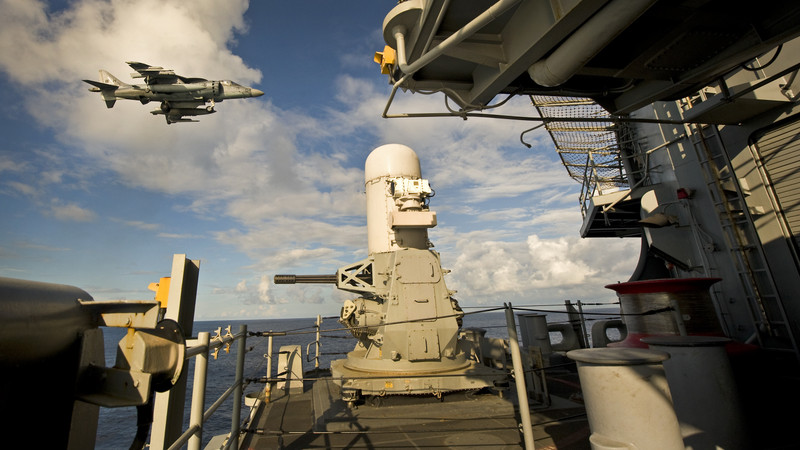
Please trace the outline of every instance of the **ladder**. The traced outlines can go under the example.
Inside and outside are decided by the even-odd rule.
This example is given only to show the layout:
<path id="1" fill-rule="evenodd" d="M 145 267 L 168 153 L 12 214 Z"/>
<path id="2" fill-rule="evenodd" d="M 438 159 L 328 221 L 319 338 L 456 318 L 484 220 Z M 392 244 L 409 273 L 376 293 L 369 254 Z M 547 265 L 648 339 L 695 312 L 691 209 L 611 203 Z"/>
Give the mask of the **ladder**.
<path id="1" fill-rule="evenodd" d="M 694 148 L 725 239 L 725 244 L 736 269 L 739 283 L 743 289 L 753 319 L 759 342 L 762 347 L 777 350 L 797 352 L 797 346 L 788 327 L 788 322 L 773 278 L 768 265 L 740 184 L 736 178 L 717 127 L 713 125 L 687 124 L 686 131 Z"/>

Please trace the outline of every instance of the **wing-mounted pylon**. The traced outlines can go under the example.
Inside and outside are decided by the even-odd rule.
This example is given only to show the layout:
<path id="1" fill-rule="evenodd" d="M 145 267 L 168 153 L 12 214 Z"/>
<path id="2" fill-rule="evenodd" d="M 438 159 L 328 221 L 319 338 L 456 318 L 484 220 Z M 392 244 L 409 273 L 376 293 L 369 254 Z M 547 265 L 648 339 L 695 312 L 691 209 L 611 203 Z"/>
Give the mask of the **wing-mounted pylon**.
<path id="1" fill-rule="evenodd" d="M 184 119 L 184 116 L 195 116 L 212 114 L 216 112 L 212 105 L 205 108 L 199 108 L 197 107 L 206 103 L 201 101 L 191 102 L 162 102 L 159 108 L 151 111 L 152 115 L 164 115 L 166 120 L 167 124 L 182 122 L 198 122 L 197 120 L 189 119 Z"/>

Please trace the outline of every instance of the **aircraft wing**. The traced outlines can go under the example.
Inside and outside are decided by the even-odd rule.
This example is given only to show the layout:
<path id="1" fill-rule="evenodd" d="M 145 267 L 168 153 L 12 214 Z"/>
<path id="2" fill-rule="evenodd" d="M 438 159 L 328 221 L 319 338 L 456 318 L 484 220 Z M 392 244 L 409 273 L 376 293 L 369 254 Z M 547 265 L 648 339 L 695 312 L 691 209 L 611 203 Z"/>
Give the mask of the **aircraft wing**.
<path id="1" fill-rule="evenodd" d="M 178 77 L 173 70 L 168 69 L 158 66 L 153 66 L 139 62 L 127 62 L 127 64 L 137 72 L 130 75 L 134 78 L 145 78 L 149 82 L 152 80 L 157 80 L 161 82 L 167 81 L 172 82 Z"/>

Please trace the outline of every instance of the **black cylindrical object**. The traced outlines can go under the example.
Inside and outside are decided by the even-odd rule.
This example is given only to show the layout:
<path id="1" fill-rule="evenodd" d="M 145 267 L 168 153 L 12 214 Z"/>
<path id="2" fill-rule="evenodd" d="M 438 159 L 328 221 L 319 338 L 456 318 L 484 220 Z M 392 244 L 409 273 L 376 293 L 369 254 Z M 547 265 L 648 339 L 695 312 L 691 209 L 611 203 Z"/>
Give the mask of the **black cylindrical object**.
<path id="1" fill-rule="evenodd" d="M 15 363 L 49 357 L 70 347 L 79 340 L 84 330 L 94 327 L 91 315 L 85 310 L 81 308 L 80 301 L 92 301 L 93 297 L 81 289 L 71 286 L 0 277 L 0 353 L 0 363 Z"/>

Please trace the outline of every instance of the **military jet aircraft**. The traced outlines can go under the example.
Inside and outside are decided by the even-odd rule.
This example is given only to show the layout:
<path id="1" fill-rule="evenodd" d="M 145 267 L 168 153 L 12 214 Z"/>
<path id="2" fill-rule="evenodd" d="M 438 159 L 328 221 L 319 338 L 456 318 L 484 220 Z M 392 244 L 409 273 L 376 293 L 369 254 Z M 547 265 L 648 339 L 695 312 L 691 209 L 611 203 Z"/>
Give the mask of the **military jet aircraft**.
<path id="1" fill-rule="evenodd" d="M 143 105 L 153 101 L 161 101 L 160 107 L 150 112 L 155 115 L 164 115 L 168 124 L 179 122 L 197 122 L 197 120 L 185 119 L 184 116 L 196 116 L 214 113 L 215 103 L 230 99 L 257 97 L 263 95 L 263 91 L 241 85 L 229 80 L 211 81 L 201 78 L 190 78 L 177 75 L 174 71 L 138 62 L 126 62 L 137 72 L 131 74 L 132 78 L 144 78 L 145 84 L 126 84 L 107 71 L 100 70 L 100 81 L 82 80 L 93 86 L 89 91 L 100 93 L 108 108 L 112 108 L 117 99 L 139 100 Z"/>

